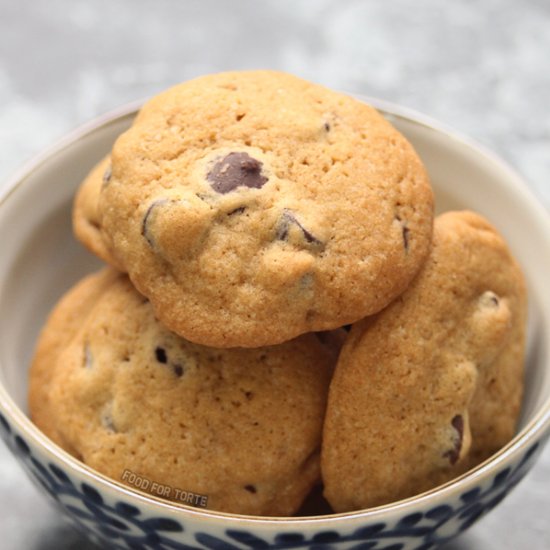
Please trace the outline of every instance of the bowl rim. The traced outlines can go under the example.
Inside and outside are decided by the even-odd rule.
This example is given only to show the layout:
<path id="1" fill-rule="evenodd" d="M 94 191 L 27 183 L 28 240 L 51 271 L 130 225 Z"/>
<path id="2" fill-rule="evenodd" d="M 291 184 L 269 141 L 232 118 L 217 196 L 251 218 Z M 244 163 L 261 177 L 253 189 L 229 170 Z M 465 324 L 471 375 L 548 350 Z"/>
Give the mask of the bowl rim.
<path id="1" fill-rule="evenodd" d="M 194 519 L 208 521 L 219 520 L 229 523 L 248 524 L 252 526 L 278 526 L 285 524 L 291 527 L 314 528 L 320 524 L 345 522 L 354 520 L 369 521 L 412 507 L 428 505 L 454 493 L 463 483 L 467 486 L 472 485 L 481 478 L 512 460 L 537 440 L 542 440 L 550 431 L 550 394 L 544 401 L 532 419 L 503 447 L 489 458 L 470 470 L 437 487 L 411 497 L 376 507 L 348 512 L 313 516 L 285 517 L 256 516 L 230 513 L 198 508 L 164 499 L 125 485 L 104 475 L 81 462 L 54 443 L 34 425 L 30 418 L 14 401 L 0 380 L 0 411 L 27 437 L 40 449 L 54 459 L 62 462 L 68 470 L 99 485 L 109 493 L 133 500 L 169 513 L 188 515 Z M 550 215 L 518 173 L 497 155 L 472 139 L 418 111 L 377 98 L 358 94 L 350 95 L 373 106 L 391 121 L 397 119 L 420 126 L 437 134 L 442 134 L 459 146 L 468 150 L 506 174 L 499 184 L 508 186 L 514 193 L 522 195 L 522 200 L 527 203 L 538 224 L 542 224 L 550 235 Z M 119 123 L 122 119 L 135 116 L 145 100 L 141 99 L 121 105 L 77 127 L 25 163 L 6 182 L 0 195 L 0 218 L 10 197 L 43 165 L 98 130 Z"/>

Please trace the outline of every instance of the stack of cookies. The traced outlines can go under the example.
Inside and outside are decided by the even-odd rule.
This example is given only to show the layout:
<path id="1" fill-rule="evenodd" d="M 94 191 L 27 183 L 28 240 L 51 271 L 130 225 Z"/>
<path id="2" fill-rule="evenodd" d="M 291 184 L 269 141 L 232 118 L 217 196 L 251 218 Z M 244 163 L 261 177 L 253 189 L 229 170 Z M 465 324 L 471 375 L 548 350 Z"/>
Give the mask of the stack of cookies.
<path id="1" fill-rule="evenodd" d="M 145 103 L 132 125 L 82 184 L 75 199 L 73 221 L 76 236 L 109 266 L 82 281 L 62 298 L 42 331 L 31 370 L 29 403 L 33 420 L 55 442 L 88 465 L 111 478 L 162 498 L 232 513 L 285 516 L 295 514 L 312 489 L 321 483 L 332 510 L 339 512 L 367 508 L 411 496 L 452 479 L 494 453 L 514 435 L 522 397 L 526 294 L 521 272 L 503 240 L 489 223 L 472 212 L 450 212 L 433 219 L 433 195 L 425 168 L 410 144 L 375 109 L 354 99 L 280 72 L 252 71 L 209 75 L 172 88 Z"/>

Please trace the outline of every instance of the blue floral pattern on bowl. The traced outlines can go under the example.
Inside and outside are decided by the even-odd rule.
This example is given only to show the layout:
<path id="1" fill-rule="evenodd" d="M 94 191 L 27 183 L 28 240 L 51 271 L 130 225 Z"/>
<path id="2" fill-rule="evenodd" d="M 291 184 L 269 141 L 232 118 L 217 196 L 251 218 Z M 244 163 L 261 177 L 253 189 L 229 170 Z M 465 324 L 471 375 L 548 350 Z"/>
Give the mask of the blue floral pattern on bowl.
<path id="1" fill-rule="evenodd" d="M 351 531 L 322 530 L 309 535 L 283 528 L 269 539 L 247 530 L 227 529 L 219 534 L 191 530 L 182 520 L 171 517 L 153 516 L 133 504 L 119 500 L 112 502 L 89 484 L 77 481 L 57 465 L 38 460 L 23 437 L 14 430 L 4 417 L 0 414 L 0 434 L 33 478 L 57 503 L 62 510 L 93 540 L 108 548 L 139 550 L 202 550 L 271 550 L 294 549 L 329 550 L 344 548 L 351 550 L 427 550 L 452 539 L 497 505 L 524 476 L 531 467 L 540 448 L 540 443 L 535 443 L 514 466 L 502 469 L 490 480 L 460 495 L 456 501 L 405 515 L 393 524 L 381 521 L 367 524 Z"/>

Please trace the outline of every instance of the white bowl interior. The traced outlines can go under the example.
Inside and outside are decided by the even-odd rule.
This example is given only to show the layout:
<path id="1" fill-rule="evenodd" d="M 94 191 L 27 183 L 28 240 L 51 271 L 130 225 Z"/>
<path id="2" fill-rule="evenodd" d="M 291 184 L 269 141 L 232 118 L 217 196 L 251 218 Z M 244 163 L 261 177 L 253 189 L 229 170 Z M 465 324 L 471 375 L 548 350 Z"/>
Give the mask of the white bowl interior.
<path id="1" fill-rule="evenodd" d="M 62 294 L 83 275 L 99 267 L 101 263 L 73 239 L 71 228 L 71 204 L 74 191 L 93 165 L 109 151 L 114 140 L 131 122 L 132 114 L 127 114 L 91 129 L 74 140 L 69 139 L 26 172 L 21 181 L 0 204 L 0 234 L 2 238 L 2 253 L 0 259 L 0 379 L 13 401 L 26 412 L 27 374 L 37 336 L 50 310 Z M 456 138 L 394 112 L 386 116 L 414 145 L 427 167 L 435 190 L 437 211 L 469 208 L 486 216 L 504 236 L 524 269 L 528 282 L 530 298 L 530 310 L 526 389 L 521 425 L 525 425 L 550 397 L 549 347 L 543 336 L 549 332 L 550 295 L 545 288 L 545 280 L 550 272 L 550 222 L 547 214 L 513 173 L 498 161 Z"/>

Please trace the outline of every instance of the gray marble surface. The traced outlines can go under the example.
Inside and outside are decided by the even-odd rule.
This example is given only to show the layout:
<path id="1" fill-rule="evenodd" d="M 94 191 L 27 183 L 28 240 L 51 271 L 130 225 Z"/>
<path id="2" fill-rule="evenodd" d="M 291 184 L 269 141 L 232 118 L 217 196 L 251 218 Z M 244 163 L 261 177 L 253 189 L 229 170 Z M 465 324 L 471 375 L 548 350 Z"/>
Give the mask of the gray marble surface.
<path id="1" fill-rule="evenodd" d="M 467 134 L 501 155 L 525 177 L 540 200 L 550 205 L 550 8 L 549 0 L 481 0 L 443 1 L 258 0 L 155 0 L 50 0 L 46 3 L 28 0 L 0 0 L 0 186 L 20 165 L 74 127 L 120 104 L 156 93 L 174 83 L 208 72 L 246 68 L 274 68 L 289 71 L 335 88 L 384 98 L 419 110 Z M 550 549 L 550 448 L 546 449 L 535 469 L 503 504 L 445 550 Z M 27 480 L 4 446 L 0 444 L 0 546 L 3 550 L 92 548 L 48 506 Z"/>

